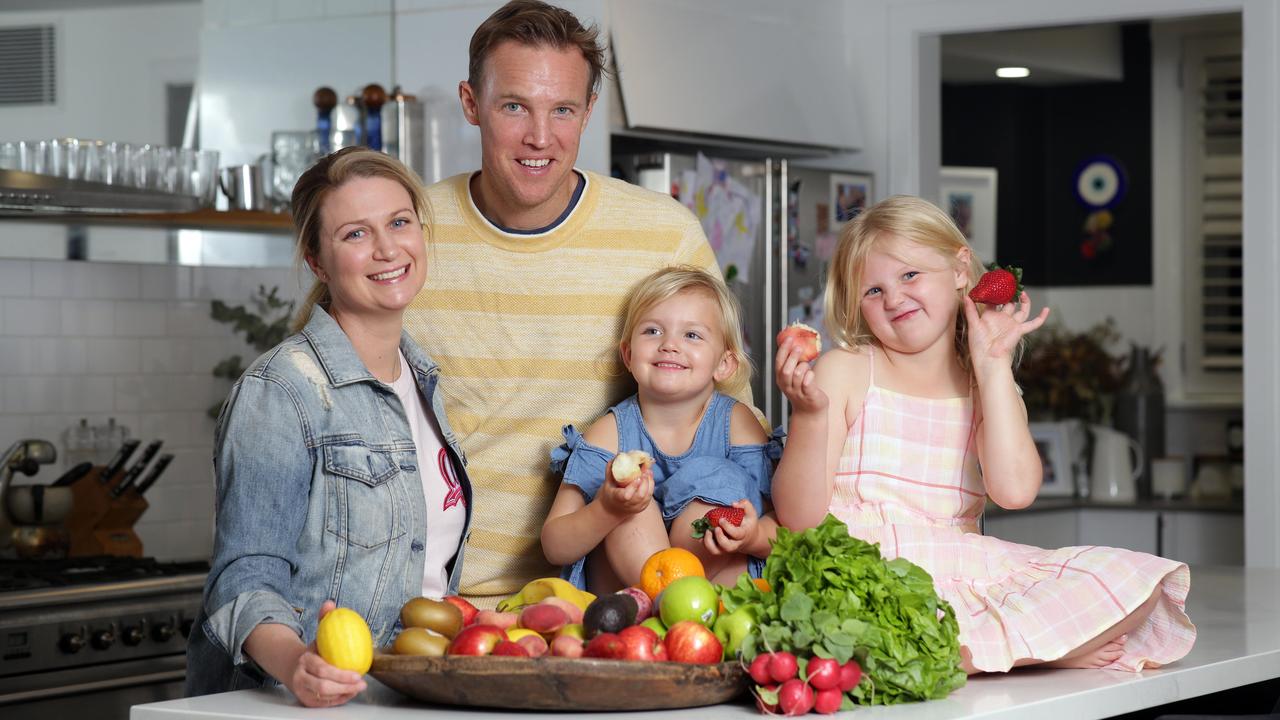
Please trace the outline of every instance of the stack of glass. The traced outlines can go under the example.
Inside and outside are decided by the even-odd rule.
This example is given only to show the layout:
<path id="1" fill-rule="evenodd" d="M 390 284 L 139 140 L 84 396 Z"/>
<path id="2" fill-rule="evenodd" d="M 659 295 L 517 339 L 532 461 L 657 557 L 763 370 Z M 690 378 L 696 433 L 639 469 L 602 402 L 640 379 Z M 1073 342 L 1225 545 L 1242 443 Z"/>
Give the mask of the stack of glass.
<path id="1" fill-rule="evenodd" d="M 59 177 L 196 197 L 205 208 L 213 206 L 217 191 L 218 151 L 200 150 L 72 138 L 0 142 L 0 168 Z"/>

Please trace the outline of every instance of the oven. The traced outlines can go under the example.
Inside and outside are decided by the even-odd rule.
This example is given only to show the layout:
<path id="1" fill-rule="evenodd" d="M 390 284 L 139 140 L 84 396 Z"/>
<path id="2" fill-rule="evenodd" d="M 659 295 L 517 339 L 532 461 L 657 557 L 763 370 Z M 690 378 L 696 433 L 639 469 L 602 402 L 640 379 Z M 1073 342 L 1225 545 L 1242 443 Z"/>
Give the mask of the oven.
<path id="1" fill-rule="evenodd" d="M 126 719 L 132 705 L 183 697 L 186 639 L 197 616 L 208 566 L 205 562 L 165 563 L 146 558 L 93 557 L 55 560 L 0 560 L 0 716 L 7 720 L 85 717 Z"/>

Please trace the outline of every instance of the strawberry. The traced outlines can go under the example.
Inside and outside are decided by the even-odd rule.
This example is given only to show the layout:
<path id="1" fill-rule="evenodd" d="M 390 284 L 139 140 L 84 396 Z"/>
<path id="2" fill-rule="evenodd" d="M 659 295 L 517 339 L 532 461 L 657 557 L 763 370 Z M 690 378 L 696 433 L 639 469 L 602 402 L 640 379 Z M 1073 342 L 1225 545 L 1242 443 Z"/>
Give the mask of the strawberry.
<path id="1" fill-rule="evenodd" d="M 726 520 L 734 526 L 740 526 L 744 520 L 745 512 L 743 508 L 728 506 L 714 507 L 702 517 L 692 522 L 693 538 L 702 538 L 704 534 L 714 528 L 719 526 L 721 520 Z"/>
<path id="2" fill-rule="evenodd" d="M 788 340 L 793 339 L 797 346 L 803 350 L 800 360 L 805 362 L 810 361 L 818 357 L 821 351 L 821 339 L 819 333 L 813 328 L 797 321 L 786 327 L 778 333 L 776 341 L 779 346 L 784 345 Z"/>
<path id="3" fill-rule="evenodd" d="M 988 271 L 981 276 L 977 284 L 969 293 L 969 297 L 976 303 L 982 303 L 992 305 L 1000 305 L 1014 302 L 1021 294 L 1023 290 L 1022 281 L 1022 269 L 1014 266 L 999 267 L 995 262 L 988 266 Z"/>

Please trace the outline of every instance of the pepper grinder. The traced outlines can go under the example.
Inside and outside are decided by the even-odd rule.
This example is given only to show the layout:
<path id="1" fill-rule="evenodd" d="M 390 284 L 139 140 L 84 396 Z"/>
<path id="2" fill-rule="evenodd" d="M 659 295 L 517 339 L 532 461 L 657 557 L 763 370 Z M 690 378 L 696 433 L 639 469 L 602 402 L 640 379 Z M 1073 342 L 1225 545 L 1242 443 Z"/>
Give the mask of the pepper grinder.
<path id="1" fill-rule="evenodd" d="M 362 101 L 366 111 L 366 144 L 371 150 L 382 151 L 381 109 L 387 100 L 387 93 L 381 85 L 372 82 L 364 88 L 362 94 Z"/>
<path id="2" fill-rule="evenodd" d="M 331 87 L 322 86 L 313 93 L 313 103 L 317 110 L 316 129 L 319 141 L 319 149 L 322 154 L 329 154 L 331 147 L 332 122 L 331 117 L 332 111 L 337 104 L 337 94 Z"/>

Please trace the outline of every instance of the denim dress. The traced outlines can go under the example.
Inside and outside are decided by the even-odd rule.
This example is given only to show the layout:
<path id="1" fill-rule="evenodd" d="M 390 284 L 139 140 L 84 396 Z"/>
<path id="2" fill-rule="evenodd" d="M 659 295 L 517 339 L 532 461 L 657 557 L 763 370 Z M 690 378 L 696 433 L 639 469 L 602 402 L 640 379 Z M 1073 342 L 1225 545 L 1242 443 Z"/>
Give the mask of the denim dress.
<path id="1" fill-rule="evenodd" d="M 399 629 L 399 608 L 410 598 L 421 595 L 427 532 L 425 498 L 409 421 L 395 390 L 371 375 L 338 323 L 317 306 L 305 328 L 256 360 L 234 386 L 217 422 L 214 461 L 216 492 L 214 554 L 200 613 L 188 642 L 187 695 L 196 695 L 275 684 L 243 651 L 244 641 L 260 623 L 277 623 L 294 630 L 305 644 L 315 640 L 320 604 L 330 599 L 361 614 L 369 625 L 376 647 L 388 644 Z M 404 333 L 399 346 L 429 411 L 437 422 L 465 497 L 466 525 L 449 573 L 449 592 L 456 592 L 472 515 L 472 493 L 463 454 L 443 412 L 438 366 Z"/>
<path id="2" fill-rule="evenodd" d="M 735 398 L 715 392 L 695 433 L 691 446 L 681 455 L 666 455 L 656 445 L 645 426 L 637 398 L 633 395 L 607 411 L 614 416 L 618 434 L 618 451 L 643 450 L 653 457 L 654 501 L 658 503 L 667 527 L 692 500 L 699 500 L 709 504 L 727 506 L 744 498 L 750 501 L 758 514 L 764 513 L 764 503 L 771 494 L 770 485 L 774 464 L 781 456 L 783 432 L 778 428 L 764 444 L 730 445 L 730 427 Z M 565 443 L 551 452 L 551 471 L 563 475 L 563 482 L 578 488 L 589 504 L 603 485 L 606 467 L 616 454 L 587 443 L 579 431 L 570 425 L 563 428 Z M 585 557 L 563 568 L 562 577 L 581 589 L 587 588 Z M 747 560 L 752 577 L 759 577 L 764 561 L 753 557 Z"/>

